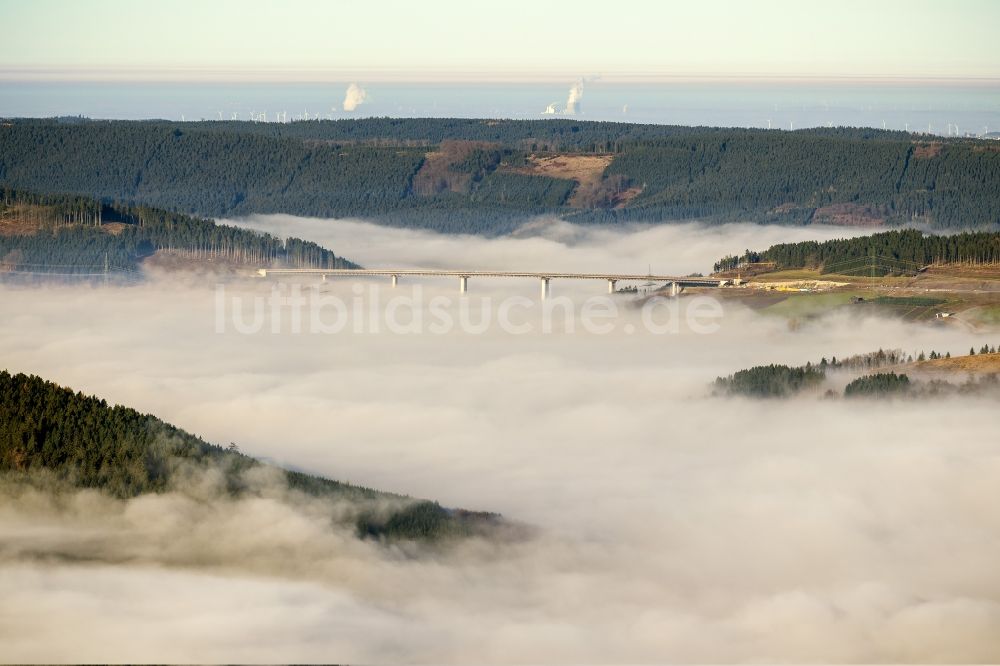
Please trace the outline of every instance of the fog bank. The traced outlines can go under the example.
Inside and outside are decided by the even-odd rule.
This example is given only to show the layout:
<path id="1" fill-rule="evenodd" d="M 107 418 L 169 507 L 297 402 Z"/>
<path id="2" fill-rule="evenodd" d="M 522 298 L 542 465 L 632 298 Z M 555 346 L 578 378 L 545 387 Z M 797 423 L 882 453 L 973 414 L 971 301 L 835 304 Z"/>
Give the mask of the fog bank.
<path id="1" fill-rule="evenodd" d="M 314 241 L 366 267 L 440 267 L 537 271 L 618 272 L 635 274 L 684 275 L 694 272 L 710 273 L 714 263 L 728 254 L 742 254 L 746 249 L 763 250 L 776 243 L 851 237 L 872 233 L 870 229 L 816 225 L 801 227 L 747 224 L 705 225 L 693 222 L 652 225 L 575 225 L 557 218 L 539 218 L 525 224 L 513 235 L 495 238 L 471 235 L 441 234 L 423 230 L 386 227 L 359 220 L 307 218 L 287 215 L 257 215 L 235 220 L 220 220 L 221 223 L 267 231 L 284 237 L 293 236 Z"/>
<path id="2" fill-rule="evenodd" d="M 57 506 L 33 495 L 8 495 L 0 511 L 0 655 L 7 661 L 324 661 L 438 663 L 723 662 L 979 662 L 1000 660 L 1000 508 L 1000 441 L 996 436 L 996 403 L 980 399 L 881 403 L 815 399 L 763 402 L 711 398 L 709 385 L 716 376 L 764 362 L 799 363 L 883 348 L 961 352 L 1000 341 L 1000 333 L 836 313 L 794 327 L 726 300 L 717 332 L 652 334 L 623 299 L 611 333 L 502 332 L 397 335 L 387 331 L 325 334 L 216 331 L 216 284 L 158 274 L 141 286 L 105 289 L 71 285 L 34 289 L 0 286 L 0 298 L 11 315 L 0 321 L 0 367 L 25 371 L 149 412 L 217 443 L 236 442 L 245 452 L 307 471 L 470 509 L 492 510 L 539 528 L 535 538 L 500 545 L 477 540 L 417 557 L 403 549 L 356 541 L 308 503 L 269 498 L 204 505 L 176 493 L 116 504 L 84 492 Z M 272 230 L 320 241 L 364 265 L 554 267 L 564 270 L 703 270 L 710 259 L 814 230 L 681 226 L 622 231 L 555 224 L 524 238 L 442 237 L 351 222 L 327 223 L 270 216 Z M 472 280 L 469 301 L 498 304 L 511 295 L 538 300 L 535 282 Z M 579 305 L 604 285 L 553 281 L 553 293 Z M 269 295 L 269 282 L 227 281 L 226 299 Z M 419 281 L 424 297 L 458 298 L 451 280 Z M 312 286 L 349 303 L 358 295 L 349 281 Z M 407 281 L 394 294 L 413 294 L 418 282 Z"/>

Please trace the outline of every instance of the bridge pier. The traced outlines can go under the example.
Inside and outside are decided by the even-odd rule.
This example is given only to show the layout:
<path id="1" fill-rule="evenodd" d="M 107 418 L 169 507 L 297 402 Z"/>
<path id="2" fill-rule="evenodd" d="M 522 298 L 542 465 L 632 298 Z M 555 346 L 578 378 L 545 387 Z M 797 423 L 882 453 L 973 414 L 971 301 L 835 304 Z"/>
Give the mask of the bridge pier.
<path id="1" fill-rule="evenodd" d="M 392 288 L 396 288 L 398 284 L 398 275 L 392 275 L 391 278 L 391 284 Z"/>
<path id="2" fill-rule="evenodd" d="M 680 288 L 677 282 L 670 282 L 670 297 L 674 297 L 678 296 L 680 292 Z"/>
<path id="3" fill-rule="evenodd" d="M 609 278 L 608 283 L 608 293 L 611 294 L 615 293 L 616 289 L 616 282 L 618 281 Z"/>
<path id="4" fill-rule="evenodd" d="M 550 278 L 544 277 L 541 280 L 541 299 L 544 300 L 548 298 L 550 293 Z"/>
<path id="5" fill-rule="evenodd" d="M 460 293 L 465 295 L 468 291 L 468 276 L 460 276 Z"/>

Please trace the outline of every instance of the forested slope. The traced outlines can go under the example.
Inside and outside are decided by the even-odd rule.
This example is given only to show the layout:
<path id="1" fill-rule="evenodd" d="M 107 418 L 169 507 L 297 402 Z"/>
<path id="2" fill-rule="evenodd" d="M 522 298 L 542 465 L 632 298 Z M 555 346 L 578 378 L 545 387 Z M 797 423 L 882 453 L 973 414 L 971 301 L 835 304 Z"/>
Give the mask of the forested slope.
<path id="1" fill-rule="evenodd" d="M 269 234 L 217 224 L 212 221 L 148 207 L 109 203 L 75 195 L 41 194 L 0 188 L 0 272 L 65 273 L 92 273 L 134 270 L 140 260 L 158 250 L 174 251 L 191 257 L 218 259 L 255 266 L 281 265 L 298 267 L 353 268 L 355 264 L 314 243 L 296 238 L 281 239 Z"/>
<path id="2" fill-rule="evenodd" d="M 399 225 L 421 226 L 447 231 L 502 233 L 530 215 L 551 212 L 585 222 L 647 221 L 700 218 L 707 220 L 874 225 L 916 220 L 944 228 L 981 227 L 1000 223 L 1000 143 L 860 129 L 823 129 L 796 131 L 680 127 L 563 120 L 362 119 L 287 123 L 216 122 L 15 120 L 0 124 L 0 184 L 15 188 L 78 194 L 208 216 L 279 212 L 317 216 L 364 216 Z M 533 160 L 550 155 L 569 159 L 576 155 L 604 155 L 610 159 L 587 197 L 572 197 L 581 179 L 540 169 Z"/>
<path id="3" fill-rule="evenodd" d="M 222 479 L 223 495 L 233 498 L 258 493 L 246 472 L 268 466 L 235 450 L 212 445 L 152 416 L 72 391 L 32 375 L 12 374 L 4 370 L 0 372 L 0 479 L 38 481 L 49 477 L 68 487 L 96 489 L 123 500 L 146 493 L 183 492 L 186 484 L 198 484 L 200 475 L 208 473 Z M 350 516 L 359 535 L 429 539 L 468 534 L 487 528 L 497 516 L 445 509 L 435 504 L 273 467 L 268 469 L 282 476 L 288 489 L 333 502 L 351 502 L 356 506 Z"/>
<path id="4" fill-rule="evenodd" d="M 779 269 L 811 268 L 826 273 L 836 272 L 847 273 L 855 269 L 862 268 L 867 271 L 875 264 L 884 272 L 894 270 L 914 271 L 932 264 L 972 263 L 977 264 L 1000 264 L 1000 232 L 966 232 L 948 235 L 927 234 L 913 228 L 880 233 L 854 238 L 779 244 L 762 251 L 747 250 L 742 256 L 727 256 L 715 264 L 715 271 L 733 270 L 744 264 L 771 262 Z"/>

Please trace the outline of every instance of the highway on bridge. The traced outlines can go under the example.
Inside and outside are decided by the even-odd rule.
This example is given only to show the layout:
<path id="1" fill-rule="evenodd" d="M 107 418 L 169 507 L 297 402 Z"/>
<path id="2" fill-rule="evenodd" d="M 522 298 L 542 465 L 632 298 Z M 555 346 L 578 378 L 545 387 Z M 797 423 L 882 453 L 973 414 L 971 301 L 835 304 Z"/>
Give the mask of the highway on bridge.
<path id="1" fill-rule="evenodd" d="M 403 276 L 453 277 L 459 278 L 459 289 L 462 294 L 468 292 L 468 279 L 474 277 L 503 278 L 532 278 L 541 280 L 543 298 L 548 296 L 550 279 L 602 280 L 607 282 L 609 293 L 614 293 L 617 281 L 638 281 L 661 282 L 671 287 L 671 293 L 676 294 L 681 287 L 723 287 L 733 283 L 733 280 L 688 276 L 684 277 L 664 275 L 616 273 L 578 273 L 559 271 L 545 272 L 527 271 L 479 270 L 434 269 L 400 269 L 392 268 L 368 269 L 277 268 L 258 269 L 258 275 L 262 277 L 276 276 L 315 275 L 325 280 L 329 277 L 391 277 L 393 286 L 398 285 L 398 279 Z"/>

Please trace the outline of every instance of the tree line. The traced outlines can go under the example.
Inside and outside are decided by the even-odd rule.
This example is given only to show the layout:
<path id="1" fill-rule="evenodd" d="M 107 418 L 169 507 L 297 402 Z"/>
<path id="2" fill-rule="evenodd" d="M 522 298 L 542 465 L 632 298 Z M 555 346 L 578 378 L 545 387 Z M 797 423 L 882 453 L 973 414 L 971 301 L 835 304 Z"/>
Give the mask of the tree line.
<path id="1" fill-rule="evenodd" d="M 715 392 L 732 396 L 737 395 L 758 398 L 778 398 L 787 397 L 822 382 L 825 377 L 824 371 L 811 365 L 799 367 L 792 367 L 785 365 L 771 364 L 764 366 L 758 366 L 738 371 L 730 376 L 717 378 L 715 384 Z"/>
<path id="2" fill-rule="evenodd" d="M 972 376 L 959 385 L 939 378 L 924 382 L 911 380 L 908 375 L 890 370 L 871 372 L 885 366 L 951 357 L 950 351 L 943 354 L 932 350 L 929 356 L 921 351 L 915 359 L 899 350 L 881 350 L 854 356 L 839 361 L 834 356 L 830 362 L 824 357 L 818 365 L 793 366 L 774 364 L 750 367 L 716 379 L 713 385 L 713 396 L 746 397 L 758 399 L 789 398 L 810 388 L 821 388 L 829 370 L 864 371 L 861 375 L 851 380 L 845 387 L 842 394 L 846 398 L 881 398 L 892 397 L 925 398 L 952 395 L 984 395 L 1000 397 L 1000 379 L 994 372 L 978 377 Z M 984 345 L 979 353 L 996 353 L 997 348 Z M 831 388 L 823 394 L 828 398 L 838 397 Z M 970 355 L 975 355 L 975 349 L 970 349 Z"/>
<path id="3" fill-rule="evenodd" d="M 777 244 L 763 251 L 746 251 L 742 256 L 727 256 L 715 263 L 715 272 L 733 270 L 753 263 L 773 262 L 778 269 L 793 269 L 802 268 L 819 269 L 821 273 L 837 273 L 846 274 L 873 269 L 880 275 L 892 272 L 914 272 L 929 265 L 958 263 L 991 264 L 1000 263 L 1000 232 L 982 231 L 946 235 L 925 233 L 916 229 L 896 230 L 855 238 Z"/>

